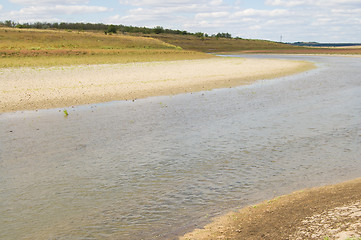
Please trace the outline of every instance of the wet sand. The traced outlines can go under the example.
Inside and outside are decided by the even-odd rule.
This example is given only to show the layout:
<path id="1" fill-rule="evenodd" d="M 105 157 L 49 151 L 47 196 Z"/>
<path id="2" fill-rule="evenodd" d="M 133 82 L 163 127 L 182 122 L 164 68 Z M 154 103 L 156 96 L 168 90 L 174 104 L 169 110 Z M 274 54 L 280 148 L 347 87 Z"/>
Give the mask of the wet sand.
<path id="1" fill-rule="evenodd" d="M 236 212 L 232 212 L 216 219 L 210 224 L 201 229 L 197 229 L 180 238 L 180 240 L 230 239 L 288 239 L 292 240 L 311 239 L 336 239 L 340 240 L 351 239 L 359 239 L 361 235 L 361 178 L 334 185 L 320 187 L 298 191 L 288 195 L 281 196 L 257 205 L 247 207 Z"/>
<path id="2" fill-rule="evenodd" d="M 68 67 L 0 69 L 0 112 L 9 112 L 23 110 L 30 110 L 56 108 L 118 100 L 131 100 L 153 96 L 168 95 L 209 90 L 217 88 L 225 88 L 248 84 L 260 79 L 269 79 L 304 71 L 314 68 L 314 64 L 308 62 L 264 59 L 216 58 L 211 59 L 161 62 L 105 65 L 74 66 Z"/>

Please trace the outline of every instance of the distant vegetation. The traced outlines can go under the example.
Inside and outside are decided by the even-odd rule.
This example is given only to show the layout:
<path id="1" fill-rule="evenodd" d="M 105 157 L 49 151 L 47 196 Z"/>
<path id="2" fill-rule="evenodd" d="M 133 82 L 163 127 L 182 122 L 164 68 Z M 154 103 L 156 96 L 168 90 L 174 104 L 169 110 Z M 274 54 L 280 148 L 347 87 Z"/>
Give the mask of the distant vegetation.
<path id="1" fill-rule="evenodd" d="M 202 37 L 208 37 L 208 34 L 199 32 L 195 33 L 191 33 L 186 31 L 179 30 L 165 29 L 163 27 L 159 26 L 152 28 L 141 27 L 120 25 L 110 25 L 99 23 L 65 23 L 67 22 L 55 23 L 40 22 L 32 23 L 25 23 L 21 24 L 10 20 L 6 20 L 8 21 L 0 22 L 0 26 L 3 26 L 13 28 L 22 28 L 45 29 L 58 29 L 67 30 L 90 31 L 104 31 L 105 34 L 112 33 L 130 33 L 153 34 L 160 34 L 165 33 L 165 34 L 188 35 L 192 35 Z M 231 34 L 227 33 L 220 33 L 212 35 L 213 37 L 217 37 L 232 38 Z"/>
<path id="2" fill-rule="evenodd" d="M 361 54 L 361 48 L 346 49 L 324 48 L 311 48 L 276 42 L 261 40 L 242 39 L 238 37 L 234 38 L 228 33 L 218 33 L 210 36 L 203 32 L 191 33 L 186 31 L 166 29 L 160 26 L 152 28 L 117 25 L 108 25 L 100 23 L 25 23 L 21 24 L 10 21 L 0 22 L 0 67 L 43 66 L 89 64 L 119 63 L 174 60 L 209 58 L 213 56 L 205 53 L 284 53 L 293 54 L 297 53 L 304 54 Z"/>
<path id="3" fill-rule="evenodd" d="M 4 22 L 0 22 L 0 26 L 22 29 L 56 29 L 77 31 L 81 32 L 86 31 L 95 31 L 99 33 L 103 32 L 106 34 L 119 34 L 155 38 L 167 43 L 177 46 L 187 50 L 206 52 L 224 52 L 235 51 L 256 50 L 279 49 L 294 49 L 298 47 L 288 44 L 278 43 L 270 41 L 258 40 L 250 40 L 237 37 L 233 38 L 231 34 L 222 32 L 216 34 L 210 35 L 200 32 L 192 33 L 185 31 L 179 30 L 165 29 L 160 26 L 153 28 L 140 27 L 120 25 L 108 25 L 100 23 L 51 23 L 41 22 L 20 24 L 9 20 Z"/>
<path id="4" fill-rule="evenodd" d="M 309 42 L 294 42 L 296 43 L 292 43 L 292 45 L 299 46 L 316 47 L 349 47 L 360 46 L 361 44 L 361 43 L 327 43 Z"/>

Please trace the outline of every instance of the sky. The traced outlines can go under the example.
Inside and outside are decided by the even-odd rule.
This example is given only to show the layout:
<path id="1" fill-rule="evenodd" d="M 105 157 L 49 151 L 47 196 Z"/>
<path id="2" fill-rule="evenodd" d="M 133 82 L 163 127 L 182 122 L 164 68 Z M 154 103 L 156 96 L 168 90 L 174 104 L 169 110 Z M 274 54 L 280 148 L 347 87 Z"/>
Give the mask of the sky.
<path id="1" fill-rule="evenodd" d="M 228 32 L 234 37 L 289 42 L 324 42 L 361 43 L 361 0 L 106 0 L 102 1 L 96 0 L 0 0 L 0 21 L 11 20 L 21 23 L 28 22 L 71 22 L 98 23 L 152 27 L 161 26 L 165 28 L 184 30 L 190 32 L 204 32 L 210 35 L 220 32 Z"/>

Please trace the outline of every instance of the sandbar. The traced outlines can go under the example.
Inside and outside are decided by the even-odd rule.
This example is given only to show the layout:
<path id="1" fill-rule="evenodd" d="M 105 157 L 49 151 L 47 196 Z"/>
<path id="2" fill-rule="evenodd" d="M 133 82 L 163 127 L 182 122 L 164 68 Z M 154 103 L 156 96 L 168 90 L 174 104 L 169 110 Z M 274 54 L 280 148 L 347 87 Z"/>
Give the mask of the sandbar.
<path id="1" fill-rule="evenodd" d="M 212 59 L 189 60 L 139 63 L 98 65 L 84 65 L 64 67 L 32 68 L 0 68 L 0 113 L 17 111 L 67 107 L 71 106 L 121 100 L 132 100 L 154 96 L 167 95 L 203 91 L 219 88 L 226 88 L 249 84 L 261 79 L 270 79 L 304 71 L 314 68 L 314 64 L 309 62 L 271 59 L 221 58 L 210 58 Z"/>
<path id="2" fill-rule="evenodd" d="M 336 239 L 340 240 L 361 238 L 361 178 L 333 185 L 325 186 L 302 190 L 286 195 L 275 198 L 256 205 L 249 206 L 239 210 L 217 218 L 211 223 L 201 229 L 197 229 L 181 237 L 180 240 L 184 240 L 243 239 L 255 240 L 262 239 L 288 239 L 292 240 L 315 239 Z"/>

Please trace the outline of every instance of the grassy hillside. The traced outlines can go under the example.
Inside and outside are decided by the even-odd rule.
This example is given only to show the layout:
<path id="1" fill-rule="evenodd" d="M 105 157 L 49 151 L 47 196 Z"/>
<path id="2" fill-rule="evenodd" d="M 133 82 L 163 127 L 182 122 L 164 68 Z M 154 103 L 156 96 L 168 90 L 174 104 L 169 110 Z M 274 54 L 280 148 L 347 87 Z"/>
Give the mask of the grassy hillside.
<path id="1" fill-rule="evenodd" d="M 53 30 L 19 29 L 12 28 L 0 28 L 0 67 L 40 66 L 84 64 L 119 63 L 189 59 L 207 58 L 212 57 L 206 54 L 187 50 L 182 50 L 181 48 L 154 38 L 119 35 L 106 35 L 102 33 Z"/>
<path id="2" fill-rule="evenodd" d="M 288 44 L 262 40 L 240 39 L 224 38 L 206 37 L 202 38 L 192 35 L 182 35 L 160 34 L 153 34 L 151 35 L 142 35 L 155 38 L 171 44 L 179 46 L 184 49 L 204 52 L 217 53 L 250 53 L 291 54 L 343 54 L 352 55 L 361 54 L 361 48 L 358 46 L 351 46 L 342 48 L 328 47 L 329 48 L 321 47 L 310 47 L 296 46 Z"/>
<path id="3" fill-rule="evenodd" d="M 150 35 L 142 35 L 158 39 L 170 44 L 182 47 L 184 49 L 211 53 L 220 52 L 231 52 L 235 51 L 256 50 L 266 50 L 270 49 L 274 50 L 287 49 L 301 49 L 301 47 L 280 43 L 270 41 L 260 40 L 256 40 L 233 38 L 227 38 L 205 37 L 199 37 L 192 35 L 182 35 L 160 34 L 154 34 Z"/>
<path id="4" fill-rule="evenodd" d="M 274 42 L 261 40 L 235 39 L 229 38 L 201 37 L 194 35 L 168 34 L 121 34 L 105 35 L 103 31 L 92 32 L 56 30 L 18 29 L 16 28 L 0 28 L 0 67 L 44 66 L 90 64 L 104 64 L 138 62 L 194 59 L 209 58 L 214 56 L 205 53 L 235 52 L 246 53 L 287 53 L 292 54 L 296 53 L 317 54 L 361 54 L 361 48 L 347 49 L 325 48 L 309 48 Z"/>

